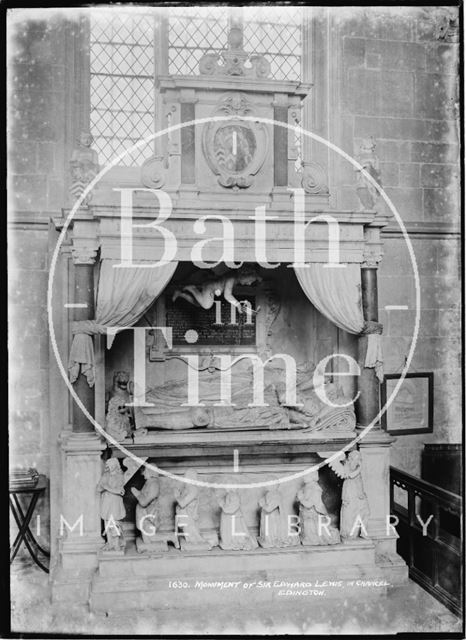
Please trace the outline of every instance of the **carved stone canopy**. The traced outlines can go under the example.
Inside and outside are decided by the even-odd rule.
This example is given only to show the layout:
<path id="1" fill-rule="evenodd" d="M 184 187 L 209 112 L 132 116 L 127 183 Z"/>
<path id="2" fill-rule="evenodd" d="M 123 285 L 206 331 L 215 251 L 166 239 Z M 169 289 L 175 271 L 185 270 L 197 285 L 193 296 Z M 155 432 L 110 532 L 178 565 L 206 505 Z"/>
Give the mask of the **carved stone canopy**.
<path id="1" fill-rule="evenodd" d="M 240 24 L 233 23 L 228 34 L 228 48 L 221 52 L 221 54 L 209 53 L 204 55 L 199 62 L 199 74 L 204 75 L 244 76 L 256 78 L 267 78 L 270 74 L 270 63 L 264 56 L 258 55 L 254 55 L 250 56 L 243 48 L 243 32 Z"/>

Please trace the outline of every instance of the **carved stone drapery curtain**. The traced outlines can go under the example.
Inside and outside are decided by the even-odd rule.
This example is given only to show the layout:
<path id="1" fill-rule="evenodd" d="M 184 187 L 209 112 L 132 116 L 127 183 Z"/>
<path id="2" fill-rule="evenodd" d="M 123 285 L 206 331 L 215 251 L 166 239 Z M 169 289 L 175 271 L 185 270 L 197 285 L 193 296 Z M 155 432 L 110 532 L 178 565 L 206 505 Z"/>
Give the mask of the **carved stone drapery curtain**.
<path id="1" fill-rule="evenodd" d="M 76 321 L 72 323 L 72 331 L 74 335 L 70 352 L 68 368 L 71 382 L 75 382 L 80 373 L 86 376 L 89 386 L 93 387 L 95 379 L 93 335 L 105 334 L 108 327 L 130 327 L 136 323 L 163 291 L 173 275 L 178 263 L 174 262 L 151 268 L 142 267 L 120 268 L 113 268 L 119 262 L 115 260 L 104 259 L 101 264 L 99 279 L 95 320 Z M 114 335 L 109 335 L 107 341 L 108 348 L 113 343 Z"/>
<path id="2" fill-rule="evenodd" d="M 311 263 L 306 267 L 294 267 L 297 278 L 305 294 L 319 312 L 340 328 L 352 334 L 369 336 L 365 361 L 365 367 L 374 368 L 379 381 L 383 382 L 383 359 L 381 341 L 382 326 L 378 323 L 364 321 L 361 297 L 361 277 L 359 264 L 347 264 L 343 267 L 337 268 L 326 267 L 324 263 Z"/>

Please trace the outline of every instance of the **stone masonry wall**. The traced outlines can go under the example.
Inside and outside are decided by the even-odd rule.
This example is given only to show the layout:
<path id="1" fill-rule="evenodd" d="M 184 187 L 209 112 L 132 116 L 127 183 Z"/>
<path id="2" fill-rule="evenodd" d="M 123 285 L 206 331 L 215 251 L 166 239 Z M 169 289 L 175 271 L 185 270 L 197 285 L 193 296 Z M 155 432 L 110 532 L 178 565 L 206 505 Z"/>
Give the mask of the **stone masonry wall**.
<path id="1" fill-rule="evenodd" d="M 45 20 L 32 19 L 28 11 L 12 11 L 9 16 L 8 55 L 9 59 L 8 82 L 9 106 L 8 123 L 9 267 L 9 347 L 10 369 L 10 465 L 35 466 L 41 473 L 50 476 L 49 409 L 49 345 L 46 308 L 48 265 L 48 220 L 60 214 L 65 192 L 66 77 L 65 31 L 63 18 L 58 17 Z M 48 538 L 48 496 L 37 505 L 42 524 L 40 539 Z"/>
<path id="2" fill-rule="evenodd" d="M 357 9 L 339 12 L 335 21 L 341 53 L 338 94 L 338 107 L 332 115 L 337 121 L 335 132 L 339 134 L 342 148 L 350 154 L 357 155 L 362 139 L 373 137 L 377 143 L 376 152 L 380 160 L 383 187 L 400 214 L 413 245 L 420 276 L 421 302 L 421 322 L 419 336 L 410 371 L 434 371 L 434 433 L 429 435 L 400 436 L 393 449 L 392 464 L 416 475 L 420 474 L 421 451 L 425 442 L 461 442 L 460 299 L 460 253 L 459 162 L 458 45 L 452 23 L 445 20 L 448 9 L 397 7 L 391 10 L 386 8 Z M 414 329 L 415 295 L 413 272 L 406 243 L 393 219 L 385 234 L 384 258 L 379 269 L 379 297 L 380 319 L 384 324 L 384 344 L 387 374 L 401 371 Z M 336 162 L 335 203 L 346 208 L 357 207 L 354 169 L 346 162 Z M 385 311 L 385 305 L 409 305 L 409 311 Z M 387 210 L 385 203 L 379 201 L 378 208 L 382 213 Z"/>

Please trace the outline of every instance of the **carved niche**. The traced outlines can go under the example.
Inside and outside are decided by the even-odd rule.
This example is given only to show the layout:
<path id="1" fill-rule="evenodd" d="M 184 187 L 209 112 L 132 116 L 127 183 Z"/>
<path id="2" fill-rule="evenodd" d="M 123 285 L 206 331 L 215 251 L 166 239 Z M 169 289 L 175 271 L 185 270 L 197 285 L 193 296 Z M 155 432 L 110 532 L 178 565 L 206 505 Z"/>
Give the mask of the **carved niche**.
<path id="1" fill-rule="evenodd" d="M 254 105 L 244 93 L 229 93 L 222 96 L 211 116 L 230 116 L 229 120 L 209 122 L 204 128 L 202 141 L 204 154 L 210 168 L 215 174 L 220 185 L 227 188 L 242 189 L 248 188 L 253 184 L 254 178 L 261 168 L 267 155 L 269 147 L 269 138 L 267 130 L 263 123 L 241 120 L 240 116 L 254 116 Z"/>

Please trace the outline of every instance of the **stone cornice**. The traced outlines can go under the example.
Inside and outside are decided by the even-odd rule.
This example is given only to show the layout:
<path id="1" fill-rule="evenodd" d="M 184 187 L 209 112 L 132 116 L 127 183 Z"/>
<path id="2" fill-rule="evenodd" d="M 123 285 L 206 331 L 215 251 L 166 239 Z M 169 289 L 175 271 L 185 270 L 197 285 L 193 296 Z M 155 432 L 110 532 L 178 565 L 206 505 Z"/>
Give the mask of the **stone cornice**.
<path id="1" fill-rule="evenodd" d="M 63 215 L 56 211 L 51 212 L 9 211 L 7 225 L 11 230 L 44 230 L 48 228 L 50 221 L 59 230 L 70 210 L 63 210 Z M 409 236 L 418 237 L 462 237 L 460 225 L 444 222 L 436 222 L 414 221 L 405 225 Z M 321 213 L 329 213 L 339 219 L 339 215 L 348 215 L 347 222 L 357 221 L 355 216 L 360 216 L 360 212 L 342 211 L 323 210 L 313 210 L 310 215 L 315 216 Z M 386 238 L 402 236 L 402 230 L 392 221 L 388 226 L 381 230 L 382 235 Z M 98 217 L 109 217 L 116 216 L 118 208 L 115 204 L 104 208 L 98 207 Z M 198 217 L 197 212 L 180 209 L 172 214 L 175 219 L 194 219 Z M 231 212 L 231 219 L 239 221 L 249 219 L 251 212 L 246 210 Z M 145 208 L 135 207 L 136 217 L 146 211 L 146 217 L 153 218 L 154 214 Z M 80 219 L 93 220 L 92 214 L 88 212 L 84 215 L 79 213 Z M 271 210 L 270 215 L 280 215 L 279 211 Z M 287 222 L 290 218 L 285 216 L 278 222 Z M 220 204 L 218 212 L 226 211 L 228 207 L 223 208 Z M 370 224 L 369 215 L 363 223 Z M 357 220 L 362 223 L 362 218 Z M 364 217 L 368 214 L 363 212 Z"/>
<path id="2" fill-rule="evenodd" d="M 270 79 L 227 76 L 228 77 L 216 76 L 160 76 L 158 79 L 158 86 L 163 91 L 169 89 L 191 88 L 199 90 L 212 90 L 212 89 L 229 91 L 240 90 L 241 92 L 286 93 L 293 95 L 298 95 L 305 99 L 312 87 L 312 83 L 303 83 L 292 81 L 279 81 Z"/>

